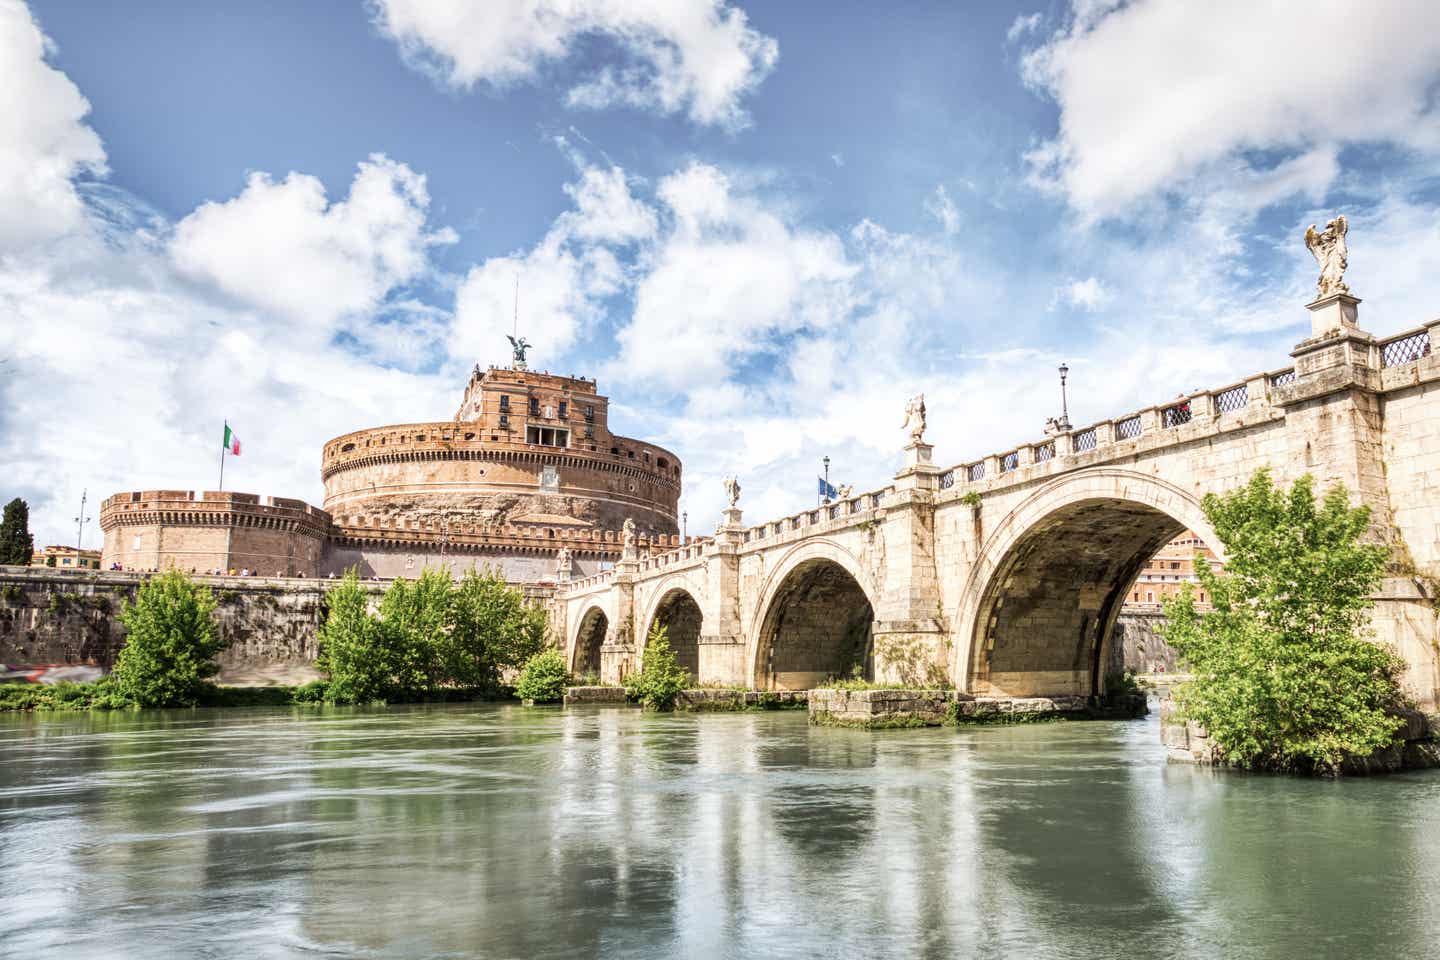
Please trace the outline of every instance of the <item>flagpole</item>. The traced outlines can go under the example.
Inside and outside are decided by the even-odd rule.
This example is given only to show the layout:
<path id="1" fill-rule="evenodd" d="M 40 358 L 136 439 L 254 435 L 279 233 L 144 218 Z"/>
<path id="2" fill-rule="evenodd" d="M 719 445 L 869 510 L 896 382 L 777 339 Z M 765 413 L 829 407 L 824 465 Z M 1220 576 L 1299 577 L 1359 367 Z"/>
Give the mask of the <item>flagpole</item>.
<path id="1" fill-rule="evenodd" d="M 222 442 L 222 450 L 220 460 L 219 484 L 218 489 L 223 492 L 223 472 L 225 459 L 225 455 L 227 451 L 227 445 Z M 228 429 L 228 421 L 222 421 L 225 427 Z"/>

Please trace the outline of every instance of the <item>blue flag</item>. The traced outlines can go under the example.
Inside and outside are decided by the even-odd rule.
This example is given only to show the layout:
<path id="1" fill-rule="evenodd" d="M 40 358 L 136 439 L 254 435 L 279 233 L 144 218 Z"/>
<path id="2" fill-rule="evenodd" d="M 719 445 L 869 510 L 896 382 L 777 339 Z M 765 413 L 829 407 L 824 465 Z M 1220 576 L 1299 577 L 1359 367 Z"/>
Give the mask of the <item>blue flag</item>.
<path id="1" fill-rule="evenodd" d="M 823 499 L 833 499 L 837 497 L 837 491 L 835 487 L 827 483 L 823 478 L 817 477 L 818 485 L 818 495 Z"/>

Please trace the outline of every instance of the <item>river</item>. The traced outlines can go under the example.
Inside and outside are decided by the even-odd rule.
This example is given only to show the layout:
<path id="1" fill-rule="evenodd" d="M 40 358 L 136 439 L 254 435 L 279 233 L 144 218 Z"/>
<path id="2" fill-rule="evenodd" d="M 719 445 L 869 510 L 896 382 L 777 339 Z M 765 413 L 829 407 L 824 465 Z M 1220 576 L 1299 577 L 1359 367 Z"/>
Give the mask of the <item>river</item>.
<path id="1" fill-rule="evenodd" d="M 1155 720 L 869 733 L 808 726 L 803 713 L 645 716 L 634 710 L 457 705 L 383 709 L 221 710 L 0 717 L 0 955 L 31 958 L 126 957 L 994 957 L 1440 957 L 1440 770 L 1336 782 L 1221 773 L 1165 763 Z"/>

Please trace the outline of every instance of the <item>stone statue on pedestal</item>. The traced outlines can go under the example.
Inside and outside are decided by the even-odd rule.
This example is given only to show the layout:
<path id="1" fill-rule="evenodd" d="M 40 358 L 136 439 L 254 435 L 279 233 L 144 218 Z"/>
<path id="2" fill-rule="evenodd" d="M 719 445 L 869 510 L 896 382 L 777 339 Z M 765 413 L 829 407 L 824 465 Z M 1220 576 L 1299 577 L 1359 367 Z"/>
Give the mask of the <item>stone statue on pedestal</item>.
<path id="1" fill-rule="evenodd" d="M 727 504 L 728 508 L 733 509 L 737 506 L 741 491 L 737 476 L 730 475 L 723 478 L 724 488 L 727 500 Z"/>
<path id="2" fill-rule="evenodd" d="M 923 434 L 926 428 L 926 410 L 923 392 L 908 400 L 905 409 L 905 420 L 901 427 L 908 432 L 911 441 L 915 443 L 923 442 Z"/>
<path id="3" fill-rule="evenodd" d="M 1310 225 L 1305 236 L 1306 245 L 1322 269 L 1317 284 L 1317 300 L 1333 295 L 1349 293 L 1349 288 L 1343 281 L 1343 276 L 1348 264 L 1348 250 L 1346 240 L 1349 225 L 1345 216 L 1341 215 L 1327 223 L 1324 232 L 1317 231 L 1314 224 Z"/>

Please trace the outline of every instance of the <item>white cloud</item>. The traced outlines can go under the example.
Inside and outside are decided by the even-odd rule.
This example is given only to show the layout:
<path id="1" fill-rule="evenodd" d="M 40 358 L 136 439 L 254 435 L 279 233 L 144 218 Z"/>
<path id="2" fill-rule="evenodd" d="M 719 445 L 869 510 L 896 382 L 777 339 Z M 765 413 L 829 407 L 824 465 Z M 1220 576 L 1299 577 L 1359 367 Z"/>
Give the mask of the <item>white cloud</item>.
<path id="1" fill-rule="evenodd" d="M 1037 145 L 1028 157 L 1036 181 L 1063 194 L 1078 211 L 1089 217 L 1124 216 L 1138 202 L 1171 192 L 1182 195 L 1188 178 L 1239 163 L 1262 175 L 1274 161 L 1251 159 L 1256 154 L 1333 154 L 1337 145 L 1385 141 L 1427 151 L 1440 149 L 1440 115 L 1432 92 L 1440 75 L 1440 6 L 1428 0 L 1401 0 L 1368 6 L 1360 17 L 1352 4 L 1335 1 L 1260 4 L 1242 0 L 1217 0 L 1201 9 L 1182 3 L 1142 0 L 1124 6 L 1094 1 L 1074 4 L 1071 23 L 1025 57 L 1023 74 L 1030 86 L 1051 96 L 1060 108 L 1058 135 Z"/>
<path id="2" fill-rule="evenodd" d="M 451 86 L 466 89 L 483 82 L 497 88 L 532 79 L 543 65 L 566 59 L 582 36 L 604 36 L 624 53 L 624 63 L 605 67 L 570 90 L 567 99 L 572 106 L 591 108 L 622 104 L 673 114 L 685 110 L 694 123 L 735 128 L 747 123 L 741 100 L 762 82 L 778 58 L 777 42 L 750 27 L 744 11 L 725 0 L 485 0 L 372 0 L 375 22 L 382 32 L 397 42 L 406 61 Z"/>
<path id="3" fill-rule="evenodd" d="M 856 269 L 849 263 L 841 240 L 833 234 L 794 228 L 753 197 L 736 193 L 729 178 L 718 168 L 698 163 L 661 180 L 657 193 L 667 210 L 668 229 L 659 242 L 636 289 L 634 316 L 619 334 L 621 355 L 613 370 L 617 375 L 682 388 L 692 384 L 708 384 L 727 378 L 737 357 L 767 351 L 775 338 L 825 329 L 852 312 L 853 294 L 848 283 Z"/>
<path id="4" fill-rule="evenodd" d="M 211 283 L 229 295 L 286 323 L 289 329 L 328 335 L 344 318 L 372 313 L 390 290 L 420 276 L 427 267 L 427 247 L 456 239 L 449 229 L 426 232 L 428 200 L 424 177 L 380 154 L 360 164 L 346 199 L 328 202 L 323 184 L 315 177 L 293 172 L 277 183 L 264 173 L 252 173 L 242 193 L 230 200 L 202 205 L 177 224 L 169 251 L 182 272 Z"/>
<path id="5" fill-rule="evenodd" d="M 82 223 L 82 204 L 71 179 L 81 172 L 105 173 L 105 154 L 99 137 L 83 122 L 91 106 L 70 79 L 44 61 L 52 47 L 21 0 L 0 0 L 0 255 L 62 236 Z"/>
<path id="6" fill-rule="evenodd" d="M 1027 15 L 1017 15 L 1006 32 L 1006 43 L 1013 43 L 1028 34 L 1039 28 L 1043 18 L 1043 14 L 1037 12 Z"/>
<path id="7" fill-rule="evenodd" d="M 953 234 L 958 231 L 960 218 L 958 210 L 944 185 L 940 184 L 930 196 L 925 200 L 925 210 L 941 224 L 942 228 L 946 234 Z"/>
<path id="8" fill-rule="evenodd" d="M 1051 305 L 1067 304 L 1090 311 L 1094 311 L 1105 304 L 1110 298 L 1109 293 L 1098 279 L 1092 276 L 1083 280 L 1074 280 L 1056 289 Z"/>

